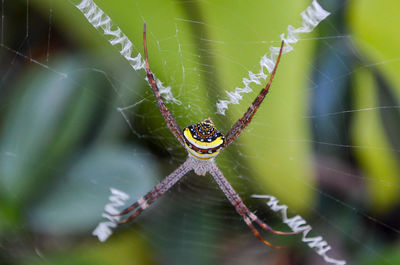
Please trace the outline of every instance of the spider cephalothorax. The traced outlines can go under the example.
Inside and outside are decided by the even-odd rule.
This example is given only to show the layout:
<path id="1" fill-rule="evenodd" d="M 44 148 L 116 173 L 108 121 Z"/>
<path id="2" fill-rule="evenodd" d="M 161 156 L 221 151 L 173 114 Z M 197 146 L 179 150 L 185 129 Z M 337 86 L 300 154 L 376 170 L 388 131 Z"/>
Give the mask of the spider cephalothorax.
<path id="1" fill-rule="evenodd" d="M 225 138 L 215 127 L 211 119 L 209 118 L 197 124 L 193 124 L 184 128 L 183 135 L 185 146 L 189 153 L 191 155 L 198 159 L 210 159 L 218 155 L 218 154 L 224 146 Z"/>
<path id="2" fill-rule="evenodd" d="M 120 216 L 131 213 L 129 217 L 119 223 L 121 224 L 126 223 L 133 219 L 147 208 L 152 203 L 174 185 L 187 173 L 192 170 L 198 175 L 203 175 L 210 173 L 218 185 L 243 219 L 258 239 L 264 243 L 272 247 L 276 247 L 263 239 L 253 224 L 255 223 L 263 229 L 276 234 L 285 234 L 287 235 L 300 233 L 303 231 L 293 232 L 282 232 L 274 230 L 261 220 L 253 213 L 249 210 L 219 169 L 213 158 L 222 150 L 235 140 L 251 121 L 255 113 L 264 99 L 269 90 L 274 75 L 282 53 L 284 43 L 282 42 L 279 54 L 274 68 L 269 81 L 259 94 L 245 113 L 232 127 L 230 131 L 225 136 L 216 129 L 210 117 L 199 123 L 188 126 L 182 130 L 171 113 L 166 106 L 161 96 L 152 72 L 150 70 L 148 61 L 146 41 L 146 28 L 144 28 L 144 46 L 146 73 L 147 79 L 157 99 L 157 102 L 162 115 L 166 122 L 168 127 L 180 143 L 185 147 L 189 154 L 189 156 L 185 162 L 150 191 L 130 206 L 117 215 Z"/>

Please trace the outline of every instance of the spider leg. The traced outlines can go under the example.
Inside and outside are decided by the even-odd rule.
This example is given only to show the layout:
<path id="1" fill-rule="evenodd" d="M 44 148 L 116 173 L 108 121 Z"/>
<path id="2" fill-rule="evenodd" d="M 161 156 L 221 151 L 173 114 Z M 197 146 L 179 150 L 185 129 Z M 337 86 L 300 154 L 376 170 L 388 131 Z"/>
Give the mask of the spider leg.
<path id="1" fill-rule="evenodd" d="M 158 186 L 156 186 L 144 196 L 140 198 L 134 203 L 119 213 L 113 216 L 122 216 L 130 212 L 135 209 L 139 206 L 146 202 L 148 199 L 154 196 L 154 193 L 155 195 L 157 191 L 156 187 Z"/>
<path id="2" fill-rule="evenodd" d="M 185 146 L 182 134 L 182 130 L 169 110 L 166 106 L 160 94 L 160 92 L 158 88 L 153 74 L 150 70 L 148 59 L 147 49 L 146 32 L 146 24 L 144 24 L 143 41 L 144 39 L 144 49 L 146 69 L 146 74 L 149 84 L 151 87 L 155 95 L 157 100 L 158 106 L 162 115 L 166 122 L 169 129 L 182 145 Z"/>
<path id="3" fill-rule="evenodd" d="M 249 227 L 258 239 L 268 246 L 275 248 L 281 248 L 280 246 L 276 246 L 263 239 L 257 229 L 254 227 L 253 222 L 255 222 L 262 228 L 267 231 L 275 234 L 284 235 L 292 235 L 297 234 L 303 231 L 295 232 L 284 232 L 275 230 L 260 220 L 255 214 L 251 212 L 243 202 L 238 194 L 234 190 L 233 188 L 223 175 L 222 173 L 216 165 L 217 164 L 213 164 L 212 171 L 211 169 L 210 173 L 213 177 L 228 199 L 235 208 L 237 212 L 241 215 L 245 222 Z"/>
<path id="4" fill-rule="evenodd" d="M 291 232 L 286 232 L 278 231 L 273 229 L 268 225 L 259 219 L 254 213 L 250 212 L 249 211 L 249 216 L 253 222 L 256 222 L 260 227 L 269 232 L 280 235 L 295 235 L 303 232 L 303 230 Z"/>
<path id="5" fill-rule="evenodd" d="M 158 184 L 149 192 L 144 196 L 139 199 L 134 203 L 130 206 L 115 216 L 122 216 L 129 213 L 133 211 L 133 213 L 127 218 L 119 222 L 119 224 L 124 224 L 130 221 L 139 215 L 150 205 L 157 199 L 167 191 L 183 177 L 186 173 L 192 169 L 189 162 L 187 161 L 184 163 L 168 176 L 164 180 Z"/>
<path id="6" fill-rule="evenodd" d="M 233 142 L 248 125 L 251 121 L 254 115 L 263 101 L 268 92 L 273 79 L 277 69 L 282 53 L 284 45 L 284 41 L 282 41 L 278 57 L 277 58 L 275 66 L 270 76 L 270 78 L 265 88 L 262 89 L 259 94 L 255 99 L 244 115 L 232 126 L 231 130 L 227 133 L 225 142 L 224 147 L 228 146 L 229 144 Z"/>
<path id="7" fill-rule="evenodd" d="M 129 222 L 138 216 L 151 204 L 158 198 L 162 195 L 161 194 L 157 194 L 148 201 L 143 203 L 140 207 L 141 208 L 136 209 L 129 217 L 119 222 L 118 224 L 124 224 Z"/>
<path id="8" fill-rule="evenodd" d="M 270 247 L 277 249 L 283 248 L 284 247 L 274 245 L 270 243 L 264 239 L 262 237 L 255 227 L 254 227 L 250 221 L 245 223 L 250 227 L 250 228 L 256 237 L 262 242 Z"/>

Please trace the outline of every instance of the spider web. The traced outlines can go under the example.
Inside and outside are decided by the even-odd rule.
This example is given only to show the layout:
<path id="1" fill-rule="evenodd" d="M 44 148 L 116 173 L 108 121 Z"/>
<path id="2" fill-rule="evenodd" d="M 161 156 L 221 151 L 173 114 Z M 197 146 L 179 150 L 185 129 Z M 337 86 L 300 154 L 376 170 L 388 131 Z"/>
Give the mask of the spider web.
<path id="1" fill-rule="evenodd" d="M 232 264 L 328 264 L 297 236 L 284 237 L 261 233 L 269 242 L 287 247 L 284 251 L 267 248 L 257 240 L 235 211 L 210 176 L 200 177 L 190 173 L 131 224 L 117 229 L 104 244 L 90 234 L 100 220 L 112 186 L 129 194 L 128 205 L 185 161 L 186 153 L 165 126 L 142 70 L 135 71 L 101 31 L 93 28 L 75 6 L 80 2 L 32 1 L 13 1 L 1 0 L 0 65 L 1 69 L 0 124 L 1 263 L 10 264 Z M 267 206 L 268 199 L 254 198 L 252 194 L 271 195 L 288 207 L 288 217 L 301 215 L 312 228 L 309 236 L 320 236 L 330 245 L 329 256 L 353 264 L 399 264 L 392 247 L 399 243 L 398 184 L 398 103 L 393 70 L 399 63 L 400 56 L 393 54 L 382 56 L 374 48 L 361 49 L 358 42 L 359 33 L 349 26 L 353 18 L 354 7 L 347 4 L 319 1 L 332 15 L 311 33 L 301 35 L 292 52 L 284 55 L 270 93 L 246 131 L 216 159 L 219 167 L 249 208 L 275 229 L 289 231 L 280 214 Z M 133 56 L 142 52 L 142 23 L 147 22 L 150 66 L 163 85 L 169 108 L 182 128 L 210 116 L 223 133 L 243 114 L 265 82 L 249 85 L 255 91 L 243 95 L 238 104 L 229 105 L 225 115 L 218 114 L 217 103 L 227 98 L 226 92 L 233 92 L 251 72 L 258 72 L 261 58 L 273 46 L 279 46 L 281 33 L 287 33 L 287 26 L 301 27 L 301 14 L 311 3 L 307 1 L 288 1 L 217 2 L 208 1 L 160 1 L 155 4 L 142 1 L 94 1 L 131 40 Z M 389 24 L 397 15 L 389 12 L 385 16 Z"/>

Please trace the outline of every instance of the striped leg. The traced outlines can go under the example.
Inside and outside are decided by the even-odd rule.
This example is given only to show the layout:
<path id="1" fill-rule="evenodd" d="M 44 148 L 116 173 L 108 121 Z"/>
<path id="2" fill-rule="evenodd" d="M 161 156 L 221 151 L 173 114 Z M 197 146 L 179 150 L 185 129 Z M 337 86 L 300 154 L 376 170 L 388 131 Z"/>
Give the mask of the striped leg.
<path id="1" fill-rule="evenodd" d="M 271 247 L 276 248 L 281 248 L 281 247 L 273 245 L 267 241 L 263 239 L 258 230 L 254 227 L 253 222 L 255 222 L 262 228 L 267 231 L 275 234 L 284 235 L 291 235 L 300 233 L 303 231 L 297 232 L 285 232 L 277 231 L 273 229 L 269 226 L 263 222 L 253 213 L 248 209 L 239 196 L 234 190 L 233 188 L 223 175 L 219 169 L 216 164 L 213 164 L 212 170 L 210 172 L 213 177 L 228 199 L 235 208 L 237 212 L 241 215 L 244 221 L 250 228 L 256 237 L 265 244 Z"/>
<path id="2" fill-rule="evenodd" d="M 124 224 L 130 221 L 139 215 L 151 204 L 168 190 L 182 178 L 188 171 L 192 170 L 191 164 L 187 161 L 184 163 L 172 173 L 168 176 L 161 182 L 154 187 L 153 189 L 130 206 L 115 216 L 122 216 L 131 212 L 134 211 L 129 217 L 118 223 L 120 224 Z"/>
<path id="3" fill-rule="evenodd" d="M 277 69 L 282 53 L 284 45 L 284 41 L 282 41 L 278 57 L 277 58 L 275 66 L 270 76 L 270 78 L 265 88 L 262 89 L 259 94 L 255 99 L 246 112 L 232 127 L 230 131 L 226 134 L 226 140 L 223 147 L 226 147 L 236 139 L 241 133 L 249 124 L 263 101 L 268 93 L 271 84 Z"/>
<path id="4" fill-rule="evenodd" d="M 182 145 L 183 146 L 185 146 L 184 139 L 182 134 L 182 130 L 169 110 L 166 106 L 160 94 L 160 92 L 153 74 L 150 70 L 148 59 L 147 47 L 146 34 L 146 24 L 144 24 L 144 30 L 143 34 L 144 46 L 145 61 L 146 69 L 146 75 L 149 83 L 156 97 L 159 108 L 162 115 L 166 122 L 169 129 L 177 139 Z"/>

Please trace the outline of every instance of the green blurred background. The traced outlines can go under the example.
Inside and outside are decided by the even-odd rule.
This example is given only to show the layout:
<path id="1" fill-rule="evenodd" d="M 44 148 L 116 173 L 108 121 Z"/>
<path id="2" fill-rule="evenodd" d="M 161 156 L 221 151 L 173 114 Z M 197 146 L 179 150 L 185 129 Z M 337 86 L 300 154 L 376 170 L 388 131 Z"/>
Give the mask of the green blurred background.
<path id="1" fill-rule="evenodd" d="M 112 186 L 131 195 L 130 203 L 135 201 L 185 160 L 186 154 L 166 127 L 150 89 L 144 80 L 144 71 L 135 72 L 119 53 L 119 46 L 111 46 L 101 31 L 94 29 L 74 5 L 80 1 L 48 0 L 2 0 L 1 4 L 0 66 L 0 264 L 308 264 L 327 264 L 297 236 L 285 237 L 262 233 L 269 242 L 287 247 L 282 250 L 270 249 L 257 240 L 209 176 L 199 177 L 191 173 L 132 223 L 118 228 L 104 244 L 90 234 L 98 223 Z M 313 228 L 311 236 L 321 235 L 332 247 L 327 255 L 355 264 L 400 264 L 400 136 L 400 39 L 398 35 L 400 2 L 396 0 L 370 1 L 346 1 L 320 0 L 321 5 L 332 14 L 310 34 L 303 34 L 292 52 L 283 56 L 270 93 L 251 124 L 238 140 L 216 159 L 221 169 L 248 206 L 275 229 L 288 230 L 278 215 L 270 210 L 263 200 L 251 198 L 251 194 L 271 194 L 290 207 L 289 216 L 301 214 Z M 300 13 L 311 3 L 307 0 L 203 1 L 149 1 L 95 0 L 100 6 L 133 42 L 133 56 L 142 51 L 143 23 L 147 23 L 150 67 L 182 104 L 170 102 L 168 106 L 182 128 L 210 116 L 222 132 L 226 132 L 248 107 L 257 93 L 245 94 L 239 105 L 231 105 L 225 116 L 216 114 L 216 101 L 227 98 L 225 91 L 233 91 L 249 71 L 258 72 L 260 59 L 270 47 L 279 45 L 279 35 L 290 25 L 301 27 Z M 255 92 L 262 86 L 252 85 Z"/>

